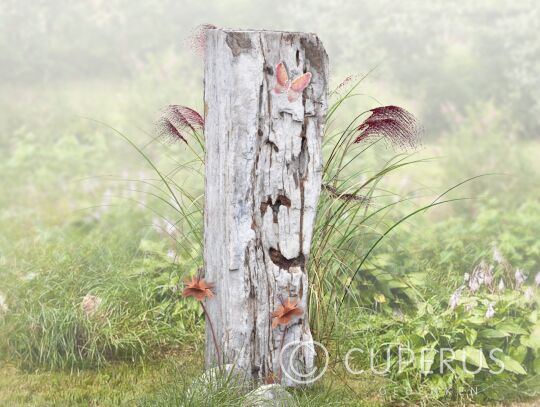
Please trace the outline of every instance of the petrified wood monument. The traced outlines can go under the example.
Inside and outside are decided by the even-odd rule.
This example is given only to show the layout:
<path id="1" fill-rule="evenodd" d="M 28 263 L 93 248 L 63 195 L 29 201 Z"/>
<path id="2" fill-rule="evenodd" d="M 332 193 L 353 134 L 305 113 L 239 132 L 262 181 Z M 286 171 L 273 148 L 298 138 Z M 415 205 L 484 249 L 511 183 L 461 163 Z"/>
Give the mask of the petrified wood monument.
<path id="1" fill-rule="evenodd" d="M 328 59 L 322 44 L 315 34 L 291 32 L 209 29 L 206 33 L 204 99 L 205 103 L 206 173 L 204 252 L 206 280 L 214 283 L 216 296 L 207 306 L 225 363 L 233 363 L 253 377 L 263 379 L 280 371 L 279 354 L 285 344 L 301 340 L 306 345 L 297 349 L 292 357 L 297 373 L 306 374 L 312 370 L 315 356 L 307 315 L 309 269 L 306 268 L 321 185 L 322 158 L 321 148 L 327 103 Z M 272 313 L 284 300 L 296 300 L 306 313 L 288 326 L 271 327 Z M 289 369 L 290 354 L 296 347 L 288 346 L 282 357 L 284 369 L 283 384 L 294 385 L 296 374 Z M 213 367 L 218 362 L 210 331 L 207 325 L 206 340 L 206 364 Z"/>

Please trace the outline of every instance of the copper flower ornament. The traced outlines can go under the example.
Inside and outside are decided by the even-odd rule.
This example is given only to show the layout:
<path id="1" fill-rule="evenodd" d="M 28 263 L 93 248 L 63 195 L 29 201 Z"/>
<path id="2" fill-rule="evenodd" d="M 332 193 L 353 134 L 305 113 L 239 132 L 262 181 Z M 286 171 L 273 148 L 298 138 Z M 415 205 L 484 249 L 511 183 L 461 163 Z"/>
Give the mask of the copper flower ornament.
<path id="1" fill-rule="evenodd" d="M 298 306 L 298 301 L 294 301 L 290 299 L 285 300 L 287 301 L 281 303 L 276 310 L 272 314 L 272 329 L 280 325 L 287 326 L 293 318 L 302 316 L 304 314 L 304 310 Z"/>
<path id="2" fill-rule="evenodd" d="M 196 276 L 192 276 L 191 281 L 187 280 L 185 283 L 185 287 L 182 294 L 185 297 L 193 297 L 198 301 L 202 301 L 206 298 L 214 298 L 214 293 L 210 290 L 213 288 L 213 284 L 208 283 L 203 279 Z"/>

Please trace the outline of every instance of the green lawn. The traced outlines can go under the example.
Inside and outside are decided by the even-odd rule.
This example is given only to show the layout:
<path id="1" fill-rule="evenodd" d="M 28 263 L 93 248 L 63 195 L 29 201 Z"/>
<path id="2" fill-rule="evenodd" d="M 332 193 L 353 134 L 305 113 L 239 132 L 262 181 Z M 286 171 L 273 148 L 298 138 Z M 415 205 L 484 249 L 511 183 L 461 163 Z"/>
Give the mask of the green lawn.
<path id="1" fill-rule="evenodd" d="M 212 395 L 205 389 L 199 390 L 207 399 L 200 397 L 192 400 L 184 399 L 185 394 L 191 383 L 202 371 L 200 366 L 194 359 L 182 360 L 182 355 L 173 355 L 163 361 L 143 365 L 139 364 L 115 363 L 98 370 L 84 370 L 76 372 L 52 371 L 24 372 L 10 365 L 0 368 L 0 406 L 114 406 L 127 405 L 170 406 L 182 403 L 195 406 L 202 405 L 212 406 Z M 378 393 L 380 379 L 364 377 L 355 381 L 343 382 L 337 375 L 330 373 L 322 383 L 318 383 L 309 390 L 292 392 L 301 405 L 320 406 L 330 405 L 377 406 L 383 405 Z M 221 405 L 240 406 L 243 399 L 230 397 L 221 400 Z"/>
<path id="2" fill-rule="evenodd" d="M 75 372 L 53 371 L 24 372 L 10 365 L 0 367 L 0 405 L 14 407 L 23 406 L 27 407 L 124 406 L 176 406 L 181 405 L 206 406 L 210 407 L 214 405 L 212 395 L 201 389 L 201 394 L 207 396 L 206 400 L 202 397 L 191 400 L 185 398 L 185 393 L 194 379 L 201 374 L 200 366 L 194 359 L 182 360 L 182 355 L 175 355 L 162 361 L 143 365 L 139 364 L 115 363 L 98 370 L 86 370 Z M 344 381 L 341 375 L 331 372 L 322 383 L 316 383 L 310 390 L 297 390 L 292 392 L 299 405 L 312 406 L 358 406 L 373 407 L 387 405 L 380 393 L 382 378 L 364 376 L 354 380 Z M 221 398 L 221 406 L 242 406 L 242 397 Z M 500 403 L 490 404 L 518 407 L 533 407 L 538 405 L 537 400 L 528 402 Z M 443 405 L 474 405 L 469 403 L 447 402 Z"/>
<path id="3" fill-rule="evenodd" d="M 167 376 L 168 367 L 157 365 L 149 365 L 145 367 L 128 364 L 115 364 L 99 370 L 85 370 L 77 372 L 47 371 L 30 373 L 24 372 L 12 366 L 5 366 L 0 369 L 0 405 L 5 406 L 108 406 L 119 405 L 133 405 L 134 401 L 147 394 L 155 391 L 160 384 L 160 378 Z"/>

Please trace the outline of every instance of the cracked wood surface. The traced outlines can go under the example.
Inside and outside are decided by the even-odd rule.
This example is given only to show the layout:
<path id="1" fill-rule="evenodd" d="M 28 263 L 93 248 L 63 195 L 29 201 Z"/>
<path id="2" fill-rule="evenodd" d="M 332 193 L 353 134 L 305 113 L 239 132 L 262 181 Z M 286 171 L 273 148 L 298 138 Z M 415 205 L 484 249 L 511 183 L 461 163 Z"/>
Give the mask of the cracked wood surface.
<path id="1" fill-rule="evenodd" d="M 287 298 L 297 299 L 306 312 L 304 317 L 289 324 L 284 342 L 312 340 L 307 318 L 308 274 L 306 267 L 321 184 L 322 160 L 321 148 L 327 103 L 328 59 L 322 44 L 314 34 L 262 31 L 212 29 L 207 31 L 205 63 L 205 114 L 206 162 L 204 254 L 206 279 L 215 284 L 216 297 L 206 303 L 226 362 L 234 363 L 255 379 L 279 373 L 279 356 L 284 327 L 271 329 L 271 313 Z M 276 94 L 273 90 L 276 84 L 275 67 L 281 61 L 287 64 L 290 80 L 305 72 L 312 72 L 312 81 L 297 101 L 289 102 L 286 94 Z M 292 357 L 299 373 L 312 371 L 315 353 L 312 346 L 304 346 Z M 210 332 L 207 325 L 206 340 L 206 365 L 215 366 L 215 352 Z M 283 356 L 284 366 L 289 373 L 290 348 Z M 294 381 L 283 374 L 284 384 L 294 385 Z"/>

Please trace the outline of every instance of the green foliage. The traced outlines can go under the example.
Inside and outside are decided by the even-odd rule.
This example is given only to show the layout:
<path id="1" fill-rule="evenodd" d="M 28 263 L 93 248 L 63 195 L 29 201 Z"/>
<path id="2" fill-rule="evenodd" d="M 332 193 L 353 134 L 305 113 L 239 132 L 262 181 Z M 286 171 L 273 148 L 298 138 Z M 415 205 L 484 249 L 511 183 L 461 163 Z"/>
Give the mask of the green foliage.
<path id="1" fill-rule="evenodd" d="M 524 202 L 518 210 L 510 212 L 502 209 L 494 199 L 479 208 L 474 221 L 463 218 L 453 218 L 433 224 L 421 220 L 414 226 L 422 228 L 423 233 L 414 235 L 407 225 L 397 231 L 394 241 L 400 242 L 396 249 L 387 244 L 371 259 L 374 264 L 383 264 L 383 269 L 397 276 L 408 276 L 409 286 L 416 288 L 420 294 L 414 298 L 414 306 L 405 307 L 396 301 L 379 302 L 377 307 L 365 308 L 351 307 L 340 316 L 341 322 L 336 335 L 337 351 L 342 356 L 350 347 L 360 347 L 366 354 L 356 354 L 355 366 L 370 368 L 369 350 L 374 349 L 377 370 L 383 371 L 388 358 L 390 366 L 386 375 L 391 381 L 383 390 L 386 399 L 418 403 L 433 400 L 471 400 L 482 401 L 537 397 L 540 393 L 540 355 L 536 338 L 539 332 L 538 307 L 540 297 L 535 279 L 540 265 L 539 249 L 537 239 L 540 222 L 540 207 L 536 201 Z M 474 276 L 489 274 L 489 282 L 476 289 L 470 284 Z M 414 360 L 410 363 L 408 350 L 403 353 L 403 369 L 399 364 L 399 346 L 414 351 Z M 518 271 L 524 275 L 524 283 L 517 282 L 516 275 Z M 425 356 L 423 364 L 420 357 L 423 352 Z"/>
<path id="2" fill-rule="evenodd" d="M 356 319 L 352 314 L 345 338 L 352 338 L 343 347 L 360 347 L 366 351 L 354 363 L 370 369 L 369 358 L 373 356 L 375 369 L 380 372 L 388 368 L 389 385 L 383 390 L 389 400 L 398 399 L 416 403 L 432 400 L 503 400 L 527 396 L 531 397 L 540 395 L 539 356 L 537 334 L 540 326 L 537 313 L 539 297 L 536 287 L 523 287 L 518 290 L 507 289 L 499 293 L 492 294 L 486 291 L 463 295 L 455 309 L 447 308 L 445 304 L 435 298 L 419 304 L 417 312 L 393 317 L 362 313 Z M 494 304 L 494 317 L 487 314 L 490 304 Z M 530 299 L 523 294 L 532 289 Z M 359 343 L 357 338 L 362 338 L 363 342 Z M 369 355 L 371 349 L 374 356 Z"/>
<path id="3" fill-rule="evenodd" d="M 36 240 L 20 246 L 17 251 L 18 262 L 8 262 L 1 269 L 8 284 L 6 293 L 10 311 L 0 319 L 0 345 L 6 356 L 23 367 L 76 368 L 102 365 L 112 360 L 120 359 L 134 361 L 148 358 L 200 337 L 200 333 L 194 329 L 199 320 L 198 310 L 188 304 L 177 302 L 177 287 L 182 274 L 192 271 L 189 264 L 173 264 L 163 245 L 156 243 L 150 248 L 145 236 L 148 222 L 136 211 L 113 211 L 98 221 L 91 219 L 73 220 L 72 224 Z M 95 311 L 88 312 L 83 309 L 84 299 L 88 294 L 100 299 Z"/>
<path id="4" fill-rule="evenodd" d="M 502 252 L 510 263 L 518 265 L 531 275 L 540 269 L 540 244 L 537 238 L 540 232 L 540 203 L 531 200 L 524 202 L 513 211 L 505 210 L 494 197 L 478 206 L 474 219 L 463 217 L 451 217 L 433 224 L 427 219 L 420 219 L 413 225 L 405 225 L 396 232 L 391 244 L 385 246 L 380 255 L 388 273 L 392 272 L 398 275 L 409 275 L 416 279 L 416 284 L 427 289 L 429 295 L 446 295 L 449 289 L 454 289 L 462 283 L 464 273 L 471 272 L 472 265 L 477 264 L 482 260 L 491 261 L 494 245 Z M 373 259 L 374 264 L 381 263 L 377 254 Z M 421 273 L 421 279 L 417 278 L 417 273 Z M 421 229 L 421 233 L 413 232 Z"/>

